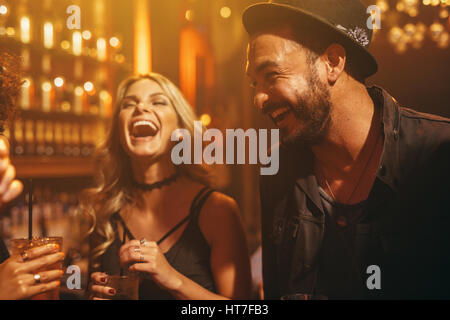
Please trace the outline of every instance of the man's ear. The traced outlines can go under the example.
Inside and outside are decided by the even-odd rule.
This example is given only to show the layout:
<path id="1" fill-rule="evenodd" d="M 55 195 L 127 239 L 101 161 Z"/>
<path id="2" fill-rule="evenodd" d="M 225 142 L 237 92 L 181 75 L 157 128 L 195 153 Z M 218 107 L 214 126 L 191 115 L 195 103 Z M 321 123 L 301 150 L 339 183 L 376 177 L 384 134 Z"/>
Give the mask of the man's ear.
<path id="1" fill-rule="evenodd" d="M 346 64 L 346 52 L 345 48 L 341 45 L 336 43 L 333 43 L 326 49 L 322 56 L 324 62 L 326 66 L 327 77 L 329 84 L 334 84 L 344 71 Z"/>

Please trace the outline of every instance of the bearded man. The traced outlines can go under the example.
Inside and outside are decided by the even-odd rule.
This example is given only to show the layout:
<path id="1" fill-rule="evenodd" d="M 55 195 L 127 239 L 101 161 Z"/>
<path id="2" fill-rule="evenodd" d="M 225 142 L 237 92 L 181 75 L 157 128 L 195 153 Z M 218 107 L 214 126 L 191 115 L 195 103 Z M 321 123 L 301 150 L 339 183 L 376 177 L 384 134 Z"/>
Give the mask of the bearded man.
<path id="1" fill-rule="evenodd" d="M 450 120 L 401 107 L 385 90 L 376 86 L 366 88 L 365 79 L 377 71 L 377 62 L 368 50 L 372 36 L 367 9 L 359 0 L 277 0 L 251 6 L 244 11 L 243 22 L 249 36 L 247 71 L 254 89 L 254 104 L 260 111 L 269 116 L 280 130 L 282 139 L 280 147 L 280 170 L 276 176 L 262 176 L 260 188 L 262 215 L 263 279 L 265 298 L 272 299 L 298 294 L 311 298 L 320 296 L 330 299 L 367 299 L 450 298 L 450 207 L 448 198 L 450 177 Z"/>

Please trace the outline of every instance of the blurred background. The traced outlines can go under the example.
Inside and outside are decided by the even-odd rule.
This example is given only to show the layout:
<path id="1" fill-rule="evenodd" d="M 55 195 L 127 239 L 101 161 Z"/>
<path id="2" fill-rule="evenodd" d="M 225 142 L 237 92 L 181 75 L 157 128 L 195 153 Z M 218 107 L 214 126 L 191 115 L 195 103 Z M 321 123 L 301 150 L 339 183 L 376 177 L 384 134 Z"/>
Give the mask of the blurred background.
<path id="1" fill-rule="evenodd" d="M 252 107 L 252 94 L 245 71 L 247 36 L 241 22 L 241 14 L 245 7 L 259 1 L 241 0 L 40 0 L 0 0 L 0 50 L 12 52 L 22 57 L 25 76 L 18 104 L 20 115 L 5 132 L 11 143 L 12 160 L 16 167 L 18 177 L 25 183 L 25 191 L 33 178 L 33 224 L 36 235 L 63 235 L 68 264 L 78 264 L 85 275 L 87 268 L 87 246 L 81 234 L 86 223 L 78 212 L 78 196 L 81 190 L 91 185 L 94 172 L 93 154 L 96 146 L 106 136 L 114 104 L 115 89 L 122 79 L 134 73 L 143 74 L 153 71 L 163 74 L 178 85 L 206 127 L 218 128 L 225 132 L 225 128 L 271 128 L 272 124 Z M 379 62 L 379 72 L 368 80 L 368 84 L 377 84 L 393 95 L 399 103 L 420 111 L 450 117 L 450 61 L 449 56 L 450 0 L 375 0 L 362 2 L 368 5 L 376 4 L 381 16 L 381 29 L 375 32 L 371 50 Z M 236 199 L 240 206 L 248 237 L 250 253 L 258 253 L 260 237 L 258 185 L 259 168 L 255 165 L 217 165 L 216 187 Z M 25 193 L 5 210 L 0 221 L 0 234 L 5 240 L 27 236 L 28 200 Z M 260 277 L 259 255 L 254 256 L 254 278 Z"/>

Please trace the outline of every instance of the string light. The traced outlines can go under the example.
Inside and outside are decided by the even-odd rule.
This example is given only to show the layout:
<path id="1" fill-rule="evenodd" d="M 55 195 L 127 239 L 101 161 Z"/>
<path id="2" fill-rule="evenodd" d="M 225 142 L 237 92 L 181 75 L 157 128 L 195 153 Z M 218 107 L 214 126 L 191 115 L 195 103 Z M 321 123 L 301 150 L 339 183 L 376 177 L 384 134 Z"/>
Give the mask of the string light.
<path id="1" fill-rule="evenodd" d="M 109 42 L 111 46 L 111 47 L 116 48 L 118 48 L 120 45 L 120 40 L 116 37 L 111 37 L 109 41 Z"/>
<path id="2" fill-rule="evenodd" d="M 394 48 L 397 53 L 405 53 L 409 46 L 415 49 L 421 48 L 424 42 L 426 37 L 431 38 L 436 44 L 440 48 L 444 49 L 448 47 L 448 31 L 445 30 L 445 22 L 440 23 L 436 20 L 432 25 L 427 26 L 422 22 L 415 23 L 407 22 L 403 27 L 395 26 L 389 29 L 388 40 Z M 419 16 L 420 5 L 436 7 L 440 5 L 440 8 L 437 7 L 436 18 L 444 19 L 448 19 L 450 15 L 446 7 L 448 4 L 449 0 L 398 0 L 395 7 L 395 11 L 404 13 L 413 18 L 415 18 Z M 398 21 L 399 16 L 398 14 L 394 15 L 389 12 L 387 14 L 389 18 L 385 21 L 392 23 L 394 21 Z M 386 0 L 379 0 L 376 2 L 379 7 L 384 9 Z"/>
<path id="3" fill-rule="evenodd" d="M 60 88 L 61 87 L 64 85 L 64 79 L 61 77 L 56 77 L 54 80 L 54 82 L 55 86 Z"/>
<path id="4" fill-rule="evenodd" d="M 225 6 L 220 9 L 220 14 L 222 18 L 226 19 L 230 17 L 231 15 L 231 9 L 229 7 Z"/>
<path id="5" fill-rule="evenodd" d="M 87 92 L 92 92 L 94 90 L 94 86 L 92 82 L 88 81 L 84 83 L 84 90 Z"/>
<path id="6" fill-rule="evenodd" d="M 92 37 L 92 35 L 90 31 L 88 30 L 86 30 L 82 32 L 82 38 L 85 40 L 90 40 Z"/>
<path id="7" fill-rule="evenodd" d="M 0 8 L 0 15 L 6 15 L 8 13 L 8 9 L 5 5 L 1 5 Z"/>
<path id="8" fill-rule="evenodd" d="M 210 115 L 208 114 L 202 114 L 200 118 L 200 122 L 201 121 L 203 126 L 207 127 L 211 122 L 212 120 Z"/>
<path id="9" fill-rule="evenodd" d="M 185 19 L 188 21 L 193 21 L 193 15 L 194 17 L 193 10 L 186 10 L 185 15 Z"/>

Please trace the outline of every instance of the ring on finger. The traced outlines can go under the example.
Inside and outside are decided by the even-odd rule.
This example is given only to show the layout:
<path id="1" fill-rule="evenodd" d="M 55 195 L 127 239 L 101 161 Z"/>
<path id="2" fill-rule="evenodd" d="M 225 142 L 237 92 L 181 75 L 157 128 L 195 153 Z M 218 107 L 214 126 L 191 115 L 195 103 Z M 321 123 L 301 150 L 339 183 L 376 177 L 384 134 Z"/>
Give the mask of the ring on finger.
<path id="1" fill-rule="evenodd" d="M 144 262 L 144 257 L 141 253 L 139 257 L 140 262 Z"/>
<path id="2" fill-rule="evenodd" d="M 35 284 L 40 284 L 41 282 L 41 275 L 40 277 L 39 273 L 37 273 L 33 275 L 35 282 Z"/>
<path id="3" fill-rule="evenodd" d="M 133 250 L 135 253 L 140 253 L 141 251 L 140 247 L 134 247 Z"/>

